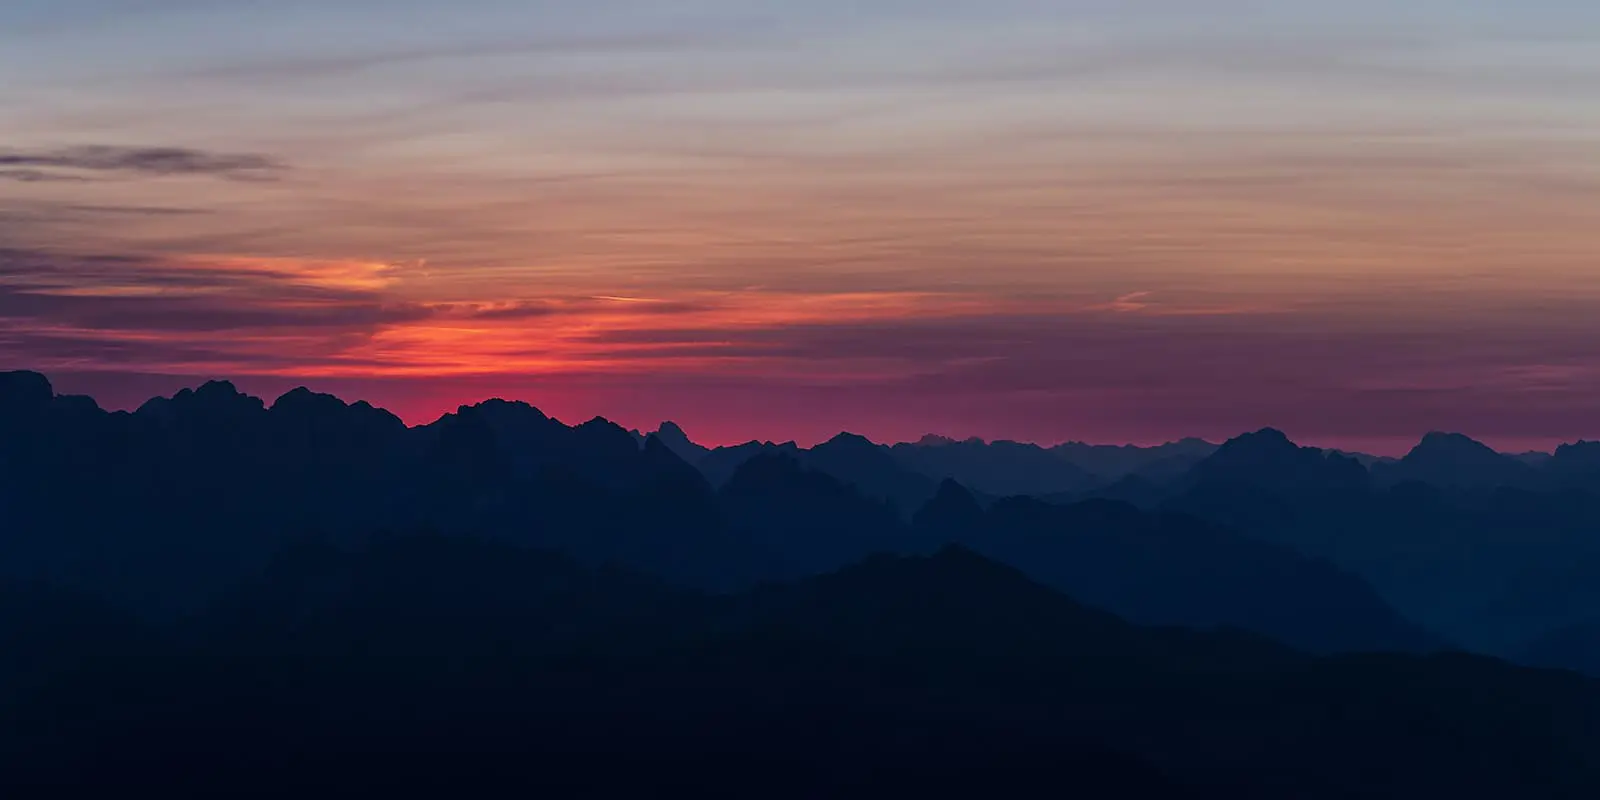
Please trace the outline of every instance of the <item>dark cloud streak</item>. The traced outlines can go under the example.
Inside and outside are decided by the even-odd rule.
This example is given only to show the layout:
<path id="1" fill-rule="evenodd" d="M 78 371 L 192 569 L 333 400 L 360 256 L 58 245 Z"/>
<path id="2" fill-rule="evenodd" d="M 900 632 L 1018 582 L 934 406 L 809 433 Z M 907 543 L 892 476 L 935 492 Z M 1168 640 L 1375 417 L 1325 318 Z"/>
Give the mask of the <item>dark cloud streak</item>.
<path id="1" fill-rule="evenodd" d="M 481 302 L 433 303 L 397 300 L 378 288 L 318 285 L 295 281 L 291 273 L 236 265 L 214 270 L 157 256 L 81 254 L 0 247 L 0 322 L 40 329 L 64 328 L 78 331 L 81 336 L 153 335 L 294 333 L 323 338 L 352 333 L 365 335 L 384 327 L 433 319 L 493 323 L 619 311 L 636 317 L 690 314 L 713 308 L 712 304 L 676 301 L 615 302 L 604 298 L 578 296 Z M 298 363 L 299 353 L 284 353 L 285 364 Z"/>
<path id="2" fill-rule="evenodd" d="M 81 176 L 57 173 L 44 170 L 28 168 L 29 169 L 6 169 L 0 170 L 0 180 L 28 183 L 87 182 L 89 179 Z"/>
<path id="3" fill-rule="evenodd" d="M 23 249 L 0 249 L 0 319 L 42 328 L 66 327 L 88 332 L 156 333 L 235 332 L 266 329 L 309 330 L 369 329 L 378 325 L 424 318 L 432 313 L 425 305 L 386 302 L 376 292 L 293 283 L 283 274 L 251 269 L 200 269 L 147 256 L 76 255 Z"/>
<path id="4" fill-rule="evenodd" d="M 132 174 L 158 177 L 181 176 L 207 176 L 233 180 L 269 180 L 277 177 L 289 168 L 277 159 L 261 154 L 216 152 L 180 147 L 140 147 L 92 145 L 38 151 L 18 150 L 0 150 L 0 168 L 5 168 L 13 180 L 42 181 L 84 179 L 78 172 Z"/>

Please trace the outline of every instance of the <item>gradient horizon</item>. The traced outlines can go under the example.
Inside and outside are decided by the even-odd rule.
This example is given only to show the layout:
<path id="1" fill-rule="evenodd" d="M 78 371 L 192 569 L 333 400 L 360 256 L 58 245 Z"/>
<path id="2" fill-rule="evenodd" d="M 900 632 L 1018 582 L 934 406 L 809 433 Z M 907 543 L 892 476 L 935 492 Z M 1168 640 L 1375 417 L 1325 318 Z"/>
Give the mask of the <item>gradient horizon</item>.
<path id="1" fill-rule="evenodd" d="M 493 395 L 526 400 L 569 422 L 601 415 L 640 429 L 671 418 L 706 443 L 824 438 L 844 429 L 892 442 L 931 433 L 1038 441 L 1157 442 L 1193 435 L 1215 440 L 1271 425 L 1304 443 L 1398 454 L 1429 430 L 1460 431 L 1507 451 L 1600 436 L 1600 7 L 1563 0 L 1378 3 L 1057 0 L 820 2 L 516 2 L 143 0 L 13 0 L 0 11 L 0 366 L 35 369 L 117 408 L 217 377 L 270 398 L 298 384 L 391 408 L 412 424 Z"/>

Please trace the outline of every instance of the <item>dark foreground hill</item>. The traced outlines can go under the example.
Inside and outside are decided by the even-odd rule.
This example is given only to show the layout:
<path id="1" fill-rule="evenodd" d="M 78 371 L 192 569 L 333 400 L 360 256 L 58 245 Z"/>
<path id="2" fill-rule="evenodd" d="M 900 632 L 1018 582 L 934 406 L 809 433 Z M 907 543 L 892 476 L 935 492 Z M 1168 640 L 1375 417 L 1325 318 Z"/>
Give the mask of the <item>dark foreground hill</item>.
<path id="1" fill-rule="evenodd" d="M 169 792 L 316 797 L 400 793 L 525 793 L 531 796 L 863 796 L 938 791 L 1005 796 L 1276 798 L 1588 798 L 1600 791 L 1600 689 L 1583 678 L 1463 656 L 1309 657 L 1250 635 L 1137 627 L 1081 605 L 965 549 L 947 548 L 930 557 L 876 557 L 831 575 L 719 597 L 672 589 L 624 572 L 585 568 L 563 557 L 466 539 L 425 536 L 382 539 L 355 551 L 310 542 L 283 553 L 264 578 L 181 626 L 141 630 L 76 598 L 9 593 L 0 634 L 55 658 L 58 668 L 30 675 L 10 661 L 10 691 L 0 691 L 0 778 L 15 792 Z"/>

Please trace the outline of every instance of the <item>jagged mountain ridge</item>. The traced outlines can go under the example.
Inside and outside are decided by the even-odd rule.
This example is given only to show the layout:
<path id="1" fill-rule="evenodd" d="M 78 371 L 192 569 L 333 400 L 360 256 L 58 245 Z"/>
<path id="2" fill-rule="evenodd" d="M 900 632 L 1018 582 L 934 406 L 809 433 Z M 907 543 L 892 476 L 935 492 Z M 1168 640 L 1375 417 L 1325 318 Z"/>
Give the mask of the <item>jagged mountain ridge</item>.
<path id="1" fill-rule="evenodd" d="M 899 465 L 890 449 L 848 434 L 810 450 L 763 446 L 717 487 L 656 435 L 639 438 L 601 418 L 570 427 L 524 403 L 495 400 L 461 408 L 428 425 L 408 428 L 378 409 L 297 390 L 269 405 L 216 381 L 126 414 L 73 408 L 58 425 L 36 387 L 30 391 L 28 434 L 7 442 L 7 455 L 30 463 L 0 494 L 16 529 L 31 533 L 0 541 L 0 576 L 45 577 L 74 589 L 100 591 L 155 612 L 182 613 L 257 570 L 287 536 L 322 532 L 354 545 L 386 531 L 428 530 L 485 536 L 526 546 L 560 550 L 591 564 L 618 563 L 688 585 L 723 590 L 824 572 L 876 552 L 920 553 L 955 540 L 978 546 L 1067 592 L 1082 592 L 1108 607 L 1151 623 L 1241 627 L 1273 635 L 1312 650 L 1426 648 L 1436 641 L 1425 635 L 1395 636 L 1408 625 L 1355 580 L 1324 564 L 1294 583 L 1273 580 L 1272 573 L 1299 574 L 1306 559 L 1284 548 L 1254 545 L 1233 534 L 1205 529 L 1205 548 L 1187 547 L 1201 527 L 1126 507 L 1128 513 L 1089 518 L 1043 504 L 1023 517 L 967 530 L 911 522 L 938 495 L 939 483 Z M 1336 608 L 1339 619 L 1293 625 L 1258 610 Z M 104 431 L 74 448 L 59 443 L 90 429 Z M 1019 508 L 976 493 L 983 506 Z"/>
<path id="2" fill-rule="evenodd" d="M 429 425 L 408 428 L 382 409 L 296 389 L 269 405 L 219 381 L 153 400 L 134 413 L 103 411 L 89 398 L 55 396 L 44 376 L 17 372 L 0 378 L 4 452 L 0 452 L 0 507 L 19 528 L 59 525 L 71 533 L 57 546 L 16 539 L 0 542 L 1 572 L 62 578 L 77 586 L 118 587 L 121 574 L 164 576 L 118 590 L 156 606 L 182 607 L 262 560 L 286 530 L 322 530 L 356 538 L 378 531 L 419 527 L 488 533 L 530 545 L 566 550 L 591 560 L 627 563 L 698 585 L 738 586 L 767 577 L 794 577 L 838 565 L 872 543 L 928 546 L 901 529 L 938 490 L 939 481 L 905 466 L 892 448 L 847 434 L 816 448 L 760 443 L 705 451 L 693 467 L 681 455 L 700 453 L 677 426 L 663 426 L 662 436 L 639 436 L 600 418 L 570 427 L 521 402 L 490 401 L 462 408 Z M 1106 499 L 1130 502 L 1154 515 L 1177 511 L 1296 554 L 1323 559 L 1370 582 L 1388 603 L 1454 642 L 1514 657 L 1531 641 L 1599 614 L 1600 547 L 1587 532 L 1600 522 L 1591 443 L 1570 444 L 1541 464 L 1512 468 L 1539 478 L 1516 488 L 1459 480 L 1440 486 L 1410 478 L 1396 482 L 1342 454 L 1300 447 L 1279 431 L 1268 429 L 1229 440 L 1174 478 L 1131 476 L 1095 489 L 1045 496 L 1056 505 Z M 738 498 L 721 491 L 752 455 L 785 455 L 893 508 L 896 528 L 869 513 L 816 539 L 771 515 L 733 514 Z M 1468 439 L 1435 434 L 1418 447 L 1413 463 L 1447 462 L 1433 454 L 1461 451 L 1500 468 L 1506 460 Z M 1148 598 L 1104 597 L 1128 614 Z M 231 533 L 224 543 L 204 532 L 226 518 Z M 974 490 L 979 506 L 992 507 L 1004 497 Z M 1201 602 L 1221 622 L 1241 621 Z"/>

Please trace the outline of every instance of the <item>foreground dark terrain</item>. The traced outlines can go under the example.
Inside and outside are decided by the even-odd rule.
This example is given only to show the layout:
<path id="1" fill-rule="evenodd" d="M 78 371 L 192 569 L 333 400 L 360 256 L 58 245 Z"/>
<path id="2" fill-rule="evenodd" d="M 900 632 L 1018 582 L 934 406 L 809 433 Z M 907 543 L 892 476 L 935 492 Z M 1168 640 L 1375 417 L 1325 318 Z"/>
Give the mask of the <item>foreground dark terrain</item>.
<path id="1" fill-rule="evenodd" d="M 56 396 L 41 375 L 0 373 L 0 781 L 25 791 L 166 791 L 304 796 L 403 791 L 814 797 L 942 790 L 1100 797 L 1600 797 L 1600 684 L 1574 670 L 1593 668 L 1599 505 L 1585 445 L 1534 465 L 1449 437 L 1431 437 L 1409 459 L 1386 463 L 1301 448 L 1269 430 L 1214 447 L 1194 441 L 1146 451 L 930 441 L 888 448 L 848 435 L 816 448 L 758 444 L 709 451 L 669 426 L 647 437 L 599 420 L 571 428 L 521 404 L 492 401 L 413 429 L 381 410 L 299 390 L 267 405 L 216 382 L 128 413 L 104 413 L 90 399 Z"/>

